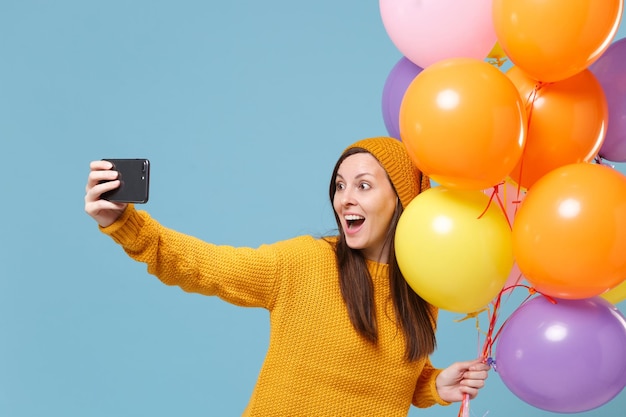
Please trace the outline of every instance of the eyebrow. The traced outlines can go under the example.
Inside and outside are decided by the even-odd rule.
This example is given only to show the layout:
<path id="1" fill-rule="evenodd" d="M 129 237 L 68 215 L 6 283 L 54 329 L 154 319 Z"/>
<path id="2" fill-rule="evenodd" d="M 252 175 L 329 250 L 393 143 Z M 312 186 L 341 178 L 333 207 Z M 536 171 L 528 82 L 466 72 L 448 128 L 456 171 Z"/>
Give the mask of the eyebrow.
<path id="1" fill-rule="evenodd" d="M 365 172 L 363 173 L 357 174 L 355 177 L 355 179 L 358 179 L 365 176 L 370 176 L 375 177 L 375 175 L 371 173 L 367 172 Z M 336 177 L 344 179 L 344 178 L 341 174 L 337 173 Z"/>

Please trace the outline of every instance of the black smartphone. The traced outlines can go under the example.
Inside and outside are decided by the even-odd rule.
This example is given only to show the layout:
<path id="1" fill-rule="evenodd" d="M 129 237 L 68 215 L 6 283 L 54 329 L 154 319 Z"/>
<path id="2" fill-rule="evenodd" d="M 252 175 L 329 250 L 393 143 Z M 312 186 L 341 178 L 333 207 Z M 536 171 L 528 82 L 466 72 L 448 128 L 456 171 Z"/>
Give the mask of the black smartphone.
<path id="1" fill-rule="evenodd" d="M 142 204 L 148 202 L 149 194 L 150 164 L 149 159 L 103 159 L 112 163 L 113 167 L 111 169 L 118 172 L 118 178 L 121 182 L 118 188 L 102 194 L 101 198 L 114 202 L 133 203 L 137 203 Z"/>

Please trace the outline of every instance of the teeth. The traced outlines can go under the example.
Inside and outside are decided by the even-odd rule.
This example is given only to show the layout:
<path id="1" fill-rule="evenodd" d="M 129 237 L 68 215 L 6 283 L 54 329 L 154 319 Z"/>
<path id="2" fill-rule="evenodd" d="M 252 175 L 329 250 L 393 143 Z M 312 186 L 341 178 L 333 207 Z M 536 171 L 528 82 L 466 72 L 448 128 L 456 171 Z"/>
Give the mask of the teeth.
<path id="1" fill-rule="evenodd" d="M 363 220 L 364 218 L 363 216 L 355 215 L 346 215 L 345 218 L 348 222 L 349 221 Z"/>

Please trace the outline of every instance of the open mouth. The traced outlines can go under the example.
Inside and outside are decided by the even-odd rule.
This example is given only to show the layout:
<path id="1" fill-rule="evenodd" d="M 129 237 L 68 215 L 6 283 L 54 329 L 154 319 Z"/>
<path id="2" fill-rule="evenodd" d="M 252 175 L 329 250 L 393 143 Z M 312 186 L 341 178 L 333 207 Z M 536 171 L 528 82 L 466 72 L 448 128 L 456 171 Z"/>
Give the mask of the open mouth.
<path id="1" fill-rule="evenodd" d="M 346 215 L 345 218 L 348 230 L 355 230 L 357 229 L 364 223 L 365 219 L 363 216 L 355 215 Z"/>

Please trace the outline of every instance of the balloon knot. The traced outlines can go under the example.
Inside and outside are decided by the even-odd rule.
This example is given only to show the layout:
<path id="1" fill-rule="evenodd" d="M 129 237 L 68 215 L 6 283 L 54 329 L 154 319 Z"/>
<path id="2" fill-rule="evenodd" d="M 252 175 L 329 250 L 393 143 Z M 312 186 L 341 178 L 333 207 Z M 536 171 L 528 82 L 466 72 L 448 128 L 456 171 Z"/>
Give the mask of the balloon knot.
<path id="1" fill-rule="evenodd" d="M 472 312 L 468 313 L 463 317 L 459 319 L 454 320 L 454 322 L 461 322 L 469 319 L 476 318 L 477 318 L 479 314 L 483 312 L 488 311 L 488 307 L 487 309 L 486 307 L 479 310 Z"/>

